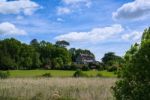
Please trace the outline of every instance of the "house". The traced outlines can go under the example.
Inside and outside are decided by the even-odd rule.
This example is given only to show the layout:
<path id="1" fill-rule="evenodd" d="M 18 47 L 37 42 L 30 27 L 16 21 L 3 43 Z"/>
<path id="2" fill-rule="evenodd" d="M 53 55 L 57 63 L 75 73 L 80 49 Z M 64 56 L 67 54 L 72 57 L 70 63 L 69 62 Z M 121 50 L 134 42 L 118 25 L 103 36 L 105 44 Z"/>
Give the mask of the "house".
<path id="1" fill-rule="evenodd" d="M 76 59 L 76 63 L 79 64 L 87 64 L 95 62 L 95 57 L 93 55 L 89 54 L 79 54 Z"/>

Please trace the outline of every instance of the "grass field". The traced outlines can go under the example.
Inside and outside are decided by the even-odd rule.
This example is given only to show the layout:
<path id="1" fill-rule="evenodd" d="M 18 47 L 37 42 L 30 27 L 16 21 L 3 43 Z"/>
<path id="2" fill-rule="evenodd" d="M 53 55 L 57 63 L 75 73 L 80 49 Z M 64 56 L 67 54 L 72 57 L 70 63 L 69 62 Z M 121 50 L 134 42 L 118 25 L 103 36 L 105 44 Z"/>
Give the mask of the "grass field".
<path id="1" fill-rule="evenodd" d="M 41 76 L 46 73 L 51 73 L 52 77 L 72 77 L 75 71 L 71 71 L 57 70 L 12 70 L 8 71 L 10 72 L 10 77 L 36 77 Z M 115 77 L 117 76 L 113 73 L 115 72 L 100 71 L 93 70 L 89 71 L 82 71 L 87 74 L 87 75 L 92 77 L 97 76 L 98 72 L 99 73 L 104 77 Z"/>
<path id="2" fill-rule="evenodd" d="M 0 82 L 0 100 L 113 100 L 113 98 L 110 87 L 114 85 L 114 84 L 117 79 L 115 78 L 9 78 L 7 79 L 1 79 Z M 34 75 L 37 75 L 35 72 Z M 70 73 L 72 72 L 67 72 Z"/>

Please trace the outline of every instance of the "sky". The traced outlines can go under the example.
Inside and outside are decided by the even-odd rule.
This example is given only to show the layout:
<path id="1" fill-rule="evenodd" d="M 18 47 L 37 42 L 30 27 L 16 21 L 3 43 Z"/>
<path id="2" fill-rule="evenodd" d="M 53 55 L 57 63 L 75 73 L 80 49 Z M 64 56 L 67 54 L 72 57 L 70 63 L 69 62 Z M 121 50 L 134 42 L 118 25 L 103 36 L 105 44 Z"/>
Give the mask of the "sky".
<path id="1" fill-rule="evenodd" d="M 92 51 L 95 55 L 97 60 L 101 60 L 104 54 L 108 52 L 114 52 L 118 55 L 123 56 L 128 49 L 130 48 L 133 43 L 139 42 L 143 31 L 150 26 L 150 0 L 0 0 L 0 39 L 10 38 L 12 37 L 17 39 L 25 43 L 29 43 L 33 39 L 38 39 L 39 41 L 43 40 L 48 41 L 54 43 L 58 40 L 65 40 L 71 43 L 69 48 L 76 47 L 74 48 L 88 49 Z"/>

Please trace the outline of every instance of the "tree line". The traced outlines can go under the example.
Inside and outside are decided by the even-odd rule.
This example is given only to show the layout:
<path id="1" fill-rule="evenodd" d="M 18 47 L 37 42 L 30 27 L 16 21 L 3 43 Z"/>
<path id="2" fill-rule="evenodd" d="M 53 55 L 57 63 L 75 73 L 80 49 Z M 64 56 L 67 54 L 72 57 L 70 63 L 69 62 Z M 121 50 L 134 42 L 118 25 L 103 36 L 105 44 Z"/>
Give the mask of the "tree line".
<path id="1" fill-rule="evenodd" d="M 79 69 L 88 70 L 93 68 L 92 66 L 96 66 L 94 68 L 100 70 L 102 70 L 106 69 L 110 71 L 116 70 L 121 64 L 122 60 L 122 58 L 116 55 L 112 52 L 106 53 L 102 59 L 102 62 L 99 61 L 91 63 L 85 64 L 77 64 L 73 62 L 76 62 L 76 58 L 81 54 L 86 54 L 92 56 L 94 59 L 95 57 L 95 56 L 90 50 L 86 50 L 73 48 L 67 49 L 66 47 L 70 45 L 70 43 L 66 41 L 62 40 L 63 41 L 56 41 L 55 45 L 51 43 L 46 41 L 39 41 L 36 39 L 30 40 L 32 41 L 28 44 L 23 43 L 13 38 L 7 38 L 9 39 L 0 40 L 0 68 L 1 70 L 18 69 L 16 70 L 25 69 L 55 69 L 72 70 Z"/>
<path id="2" fill-rule="evenodd" d="M 11 39 L 5 39 L 0 41 L 0 69 L 35 69 L 45 67 L 45 68 L 58 69 L 63 66 L 65 66 L 70 65 L 71 61 L 71 57 L 70 54 L 66 48 L 56 45 L 54 45 L 51 43 L 44 41 L 39 42 L 35 39 L 32 40 L 29 45 L 21 42 L 13 38 L 9 38 Z M 58 42 L 57 44 L 59 44 Z"/>

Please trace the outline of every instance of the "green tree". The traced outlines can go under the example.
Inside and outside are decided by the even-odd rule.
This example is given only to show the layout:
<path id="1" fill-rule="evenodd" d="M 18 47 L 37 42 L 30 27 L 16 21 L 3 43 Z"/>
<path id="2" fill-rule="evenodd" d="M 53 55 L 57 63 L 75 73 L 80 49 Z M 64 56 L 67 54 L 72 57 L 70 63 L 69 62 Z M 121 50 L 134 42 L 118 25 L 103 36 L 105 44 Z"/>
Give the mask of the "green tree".
<path id="1" fill-rule="evenodd" d="M 52 61 L 52 64 L 55 70 L 56 69 L 60 69 L 64 66 L 62 58 L 58 57 L 56 59 L 55 57 Z"/>
<path id="2" fill-rule="evenodd" d="M 0 53 L 1 59 L 1 61 L 0 66 L 4 68 L 4 70 L 5 69 L 9 69 L 7 67 L 8 67 L 12 69 L 18 69 L 19 65 L 18 63 L 20 59 L 19 58 L 20 49 L 21 45 L 21 42 L 13 38 L 9 38 L 11 39 L 6 39 L 2 41 L 0 41 L 0 47 L 1 55 Z M 8 60 L 8 64 L 6 64 L 7 62 L 6 61 Z M 6 67 L 6 68 L 5 68 L 3 67 Z"/>
<path id="3" fill-rule="evenodd" d="M 56 46 L 63 47 L 69 46 L 70 44 L 70 43 L 64 40 L 60 40 L 62 41 L 56 41 Z"/>
<path id="4" fill-rule="evenodd" d="M 126 62 L 125 67 L 123 67 L 121 75 L 122 77 L 122 79 L 117 82 L 115 87 L 113 87 L 114 92 L 114 96 L 115 96 L 117 100 L 149 100 L 150 98 L 150 51 L 150 29 L 146 29 L 143 34 L 142 41 L 141 39 L 141 43 L 138 47 L 138 50 L 133 50 L 134 51 L 137 51 L 133 53 L 129 61 L 127 58 Z M 132 47 L 129 51 L 133 51 L 132 50 L 134 48 Z"/>
<path id="5" fill-rule="evenodd" d="M 34 48 L 32 48 L 32 47 L 25 44 L 22 44 L 20 55 L 20 64 L 21 68 L 26 69 L 32 69 L 33 63 L 34 52 Z"/>
<path id="6" fill-rule="evenodd" d="M 122 57 L 115 55 L 115 53 L 113 52 L 110 52 L 106 53 L 102 59 L 102 61 L 105 67 L 108 71 L 114 71 L 121 67 L 122 67 L 123 59 Z"/>
<path id="7" fill-rule="evenodd" d="M 41 64 L 40 58 L 40 54 L 39 53 L 35 51 L 32 58 L 33 63 L 32 67 L 33 66 L 32 68 L 40 68 Z"/>

